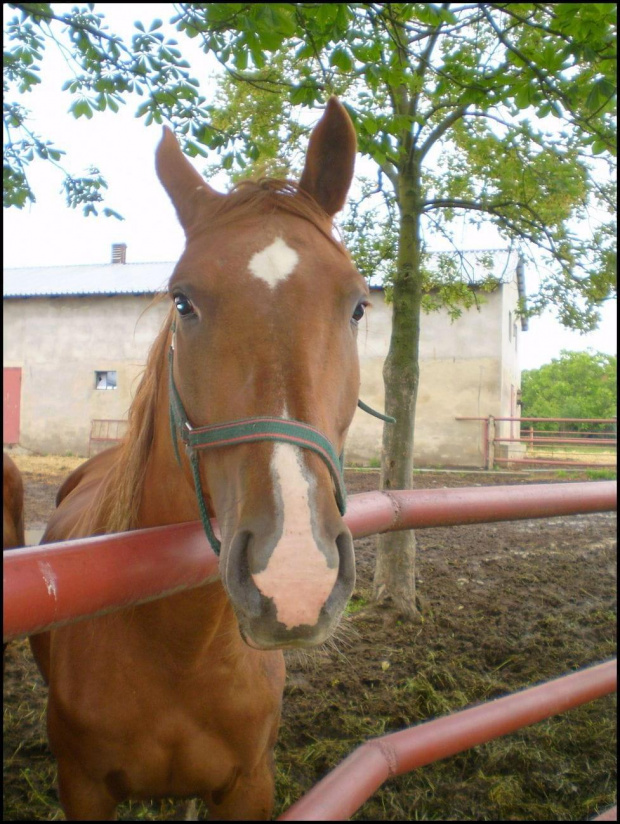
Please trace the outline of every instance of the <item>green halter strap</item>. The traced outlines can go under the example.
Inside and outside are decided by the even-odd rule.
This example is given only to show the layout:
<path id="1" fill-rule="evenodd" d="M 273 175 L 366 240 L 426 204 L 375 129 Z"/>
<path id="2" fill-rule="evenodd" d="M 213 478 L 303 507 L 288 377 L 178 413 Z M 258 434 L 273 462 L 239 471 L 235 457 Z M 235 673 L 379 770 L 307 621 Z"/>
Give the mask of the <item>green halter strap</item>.
<path id="1" fill-rule="evenodd" d="M 178 436 L 184 442 L 190 461 L 201 519 L 208 539 L 216 555 L 220 552 L 221 543 L 214 534 L 204 500 L 200 477 L 198 451 L 261 441 L 283 442 L 312 451 L 324 461 L 334 482 L 336 500 L 340 513 L 344 515 L 346 508 L 346 492 L 343 475 L 343 454 L 338 458 L 330 441 L 319 430 L 300 421 L 274 417 L 256 417 L 219 424 L 193 427 L 190 423 L 174 381 L 173 372 L 174 340 L 175 328 L 172 324 L 173 340 L 169 350 L 169 411 L 171 435 L 177 462 L 181 463 L 178 447 Z M 388 422 L 394 422 L 393 418 L 380 414 L 358 400 L 360 408 Z"/>

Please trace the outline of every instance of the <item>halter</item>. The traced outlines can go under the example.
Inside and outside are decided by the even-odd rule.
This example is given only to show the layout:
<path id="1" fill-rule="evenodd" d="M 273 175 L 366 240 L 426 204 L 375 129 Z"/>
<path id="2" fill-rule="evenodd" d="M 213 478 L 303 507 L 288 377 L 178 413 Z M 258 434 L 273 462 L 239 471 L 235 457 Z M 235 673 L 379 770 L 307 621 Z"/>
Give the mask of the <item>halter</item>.
<path id="1" fill-rule="evenodd" d="M 274 441 L 287 443 L 312 451 L 324 461 L 334 482 L 336 500 L 340 513 L 344 515 L 346 508 L 346 492 L 343 474 L 344 452 L 338 458 L 330 441 L 317 429 L 300 421 L 276 417 L 261 416 L 218 424 L 194 427 L 190 423 L 174 381 L 173 366 L 175 327 L 173 323 L 171 345 L 169 351 L 169 411 L 171 434 L 177 463 L 181 463 L 178 445 L 178 436 L 184 442 L 190 460 L 199 510 L 204 530 L 215 554 L 219 556 L 221 543 L 214 534 L 204 500 L 200 478 L 198 451 L 224 447 L 260 441 Z M 392 424 L 396 419 L 373 410 L 360 400 L 357 405 L 368 413 Z"/>

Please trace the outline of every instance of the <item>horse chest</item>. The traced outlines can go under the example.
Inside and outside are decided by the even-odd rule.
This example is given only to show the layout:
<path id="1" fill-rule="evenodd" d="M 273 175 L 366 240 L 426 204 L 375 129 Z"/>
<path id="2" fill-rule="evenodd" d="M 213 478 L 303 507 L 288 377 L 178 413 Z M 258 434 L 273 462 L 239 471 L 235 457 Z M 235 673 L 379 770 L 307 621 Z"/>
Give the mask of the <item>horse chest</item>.
<path id="1" fill-rule="evenodd" d="M 102 651 L 103 639 L 93 624 L 91 659 L 79 673 L 72 666 L 71 627 L 64 628 L 65 638 L 55 645 L 54 672 L 49 703 L 49 730 L 51 747 L 59 760 L 66 757 L 76 758 L 93 775 L 97 775 L 118 799 L 132 797 L 202 795 L 230 785 L 236 775 L 248 772 L 275 743 L 284 677 L 281 653 L 245 653 L 241 661 L 207 661 L 204 666 L 170 669 L 165 657 L 145 668 L 137 655 L 125 658 L 118 647 L 114 668 L 100 666 L 100 661 L 110 661 Z"/>

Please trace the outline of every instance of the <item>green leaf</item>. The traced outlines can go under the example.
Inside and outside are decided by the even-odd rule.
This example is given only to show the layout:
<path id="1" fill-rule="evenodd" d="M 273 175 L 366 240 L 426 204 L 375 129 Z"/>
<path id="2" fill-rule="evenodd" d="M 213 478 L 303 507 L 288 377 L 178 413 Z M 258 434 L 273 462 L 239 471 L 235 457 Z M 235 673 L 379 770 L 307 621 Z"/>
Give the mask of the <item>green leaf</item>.
<path id="1" fill-rule="evenodd" d="M 349 54 L 342 48 L 340 46 L 334 50 L 330 56 L 330 66 L 334 66 L 345 72 L 350 71 L 353 67 L 353 62 Z"/>
<path id="2" fill-rule="evenodd" d="M 86 116 L 88 119 L 92 118 L 92 110 L 90 105 L 88 101 L 83 98 L 78 100 L 73 103 L 69 110 L 73 115 L 77 119 L 82 116 Z"/>
<path id="3" fill-rule="evenodd" d="M 123 222 L 124 218 L 121 214 L 107 207 L 102 210 L 105 217 L 113 217 Z"/>
<path id="4" fill-rule="evenodd" d="M 377 119 L 371 115 L 369 115 L 361 119 L 360 127 L 365 130 L 368 135 L 372 136 L 376 135 L 379 130 L 380 125 Z"/>
<path id="5" fill-rule="evenodd" d="M 315 53 L 315 49 L 312 43 L 308 42 L 303 44 L 295 53 L 295 57 L 299 60 L 305 60 L 313 57 Z"/>
<path id="6" fill-rule="evenodd" d="M 248 61 L 248 57 L 247 50 L 243 49 L 239 49 L 235 54 L 233 61 L 236 67 L 240 71 L 244 71 L 247 69 Z"/>
<path id="7" fill-rule="evenodd" d="M 333 25 L 336 21 L 338 14 L 338 4 L 334 3 L 322 3 L 317 5 L 314 13 L 315 19 L 321 28 L 325 28 Z"/>
<path id="8" fill-rule="evenodd" d="M 603 77 L 595 82 L 586 100 L 586 107 L 591 111 L 596 110 L 602 106 L 609 100 L 615 96 L 616 90 L 613 84 L 607 78 Z"/>

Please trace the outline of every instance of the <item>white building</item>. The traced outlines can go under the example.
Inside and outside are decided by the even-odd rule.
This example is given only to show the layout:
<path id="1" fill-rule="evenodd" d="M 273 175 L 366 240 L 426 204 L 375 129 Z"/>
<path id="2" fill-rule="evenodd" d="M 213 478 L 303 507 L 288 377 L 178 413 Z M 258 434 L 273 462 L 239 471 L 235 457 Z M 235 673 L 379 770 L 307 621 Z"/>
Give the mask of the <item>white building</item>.
<path id="1" fill-rule="evenodd" d="M 167 313 L 168 301 L 152 302 L 157 293 L 164 291 L 174 263 L 125 263 L 125 246 L 114 247 L 113 264 L 4 270 L 4 443 L 46 453 L 86 455 L 106 444 L 91 438 L 122 435 L 123 424 L 99 424 L 92 421 L 125 421 L 149 349 Z M 481 423 L 457 421 L 456 417 L 517 416 L 520 373 L 518 362 L 519 339 L 525 324 L 516 320 L 517 299 L 524 294 L 523 275 L 516 256 L 494 252 L 495 270 L 502 281 L 494 292 L 481 294 L 477 304 L 452 323 L 445 309 L 421 316 L 421 376 L 417 402 L 415 462 L 417 466 L 484 466 Z M 375 408 L 384 410 L 382 369 L 391 334 L 391 309 L 381 289 L 372 289 L 371 308 L 360 326 L 358 340 L 362 379 L 361 399 Z M 358 410 L 351 426 L 346 453 L 347 463 L 367 463 L 380 456 L 383 423 Z M 510 432 L 510 425 L 505 423 L 502 434 Z"/>

